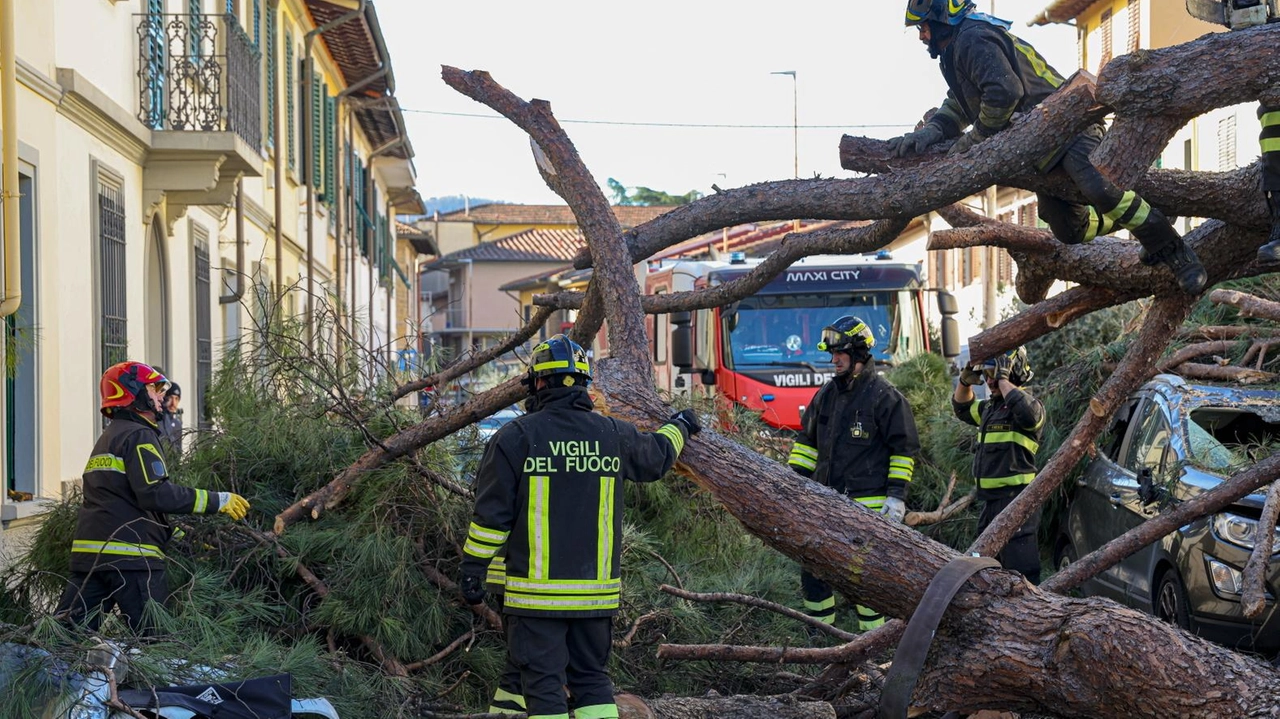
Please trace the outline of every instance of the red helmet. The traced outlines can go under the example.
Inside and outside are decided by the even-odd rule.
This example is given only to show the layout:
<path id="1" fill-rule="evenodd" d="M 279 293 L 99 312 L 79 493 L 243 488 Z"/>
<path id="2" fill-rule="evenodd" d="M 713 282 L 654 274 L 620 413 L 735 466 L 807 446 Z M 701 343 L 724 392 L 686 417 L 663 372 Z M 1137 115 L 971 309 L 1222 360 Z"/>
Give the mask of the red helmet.
<path id="1" fill-rule="evenodd" d="M 148 365 L 134 361 L 126 361 L 114 365 L 107 369 L 100 381 L 100 412 L 109 417 L 116 408 L 134 408 L 146 411 L 157 411 L 145 391 L 146 385 L 161 384 L 166 388 L 170 383 L 160 372 Z"/>

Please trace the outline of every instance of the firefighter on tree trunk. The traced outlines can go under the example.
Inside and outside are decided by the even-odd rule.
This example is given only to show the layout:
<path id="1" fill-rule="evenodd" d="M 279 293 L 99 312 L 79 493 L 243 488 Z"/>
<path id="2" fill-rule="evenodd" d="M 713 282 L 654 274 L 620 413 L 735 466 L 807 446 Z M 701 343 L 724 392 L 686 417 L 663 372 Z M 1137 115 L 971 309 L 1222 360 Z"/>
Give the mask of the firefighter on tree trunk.
<path id="1" fill-rule="evenodd" d="M 523 697 L 530 719 L 569 719 L 564 685 L 571 691 L 576 719 L 615 719 L 619 716 L 606 666 L 612 645 L 612 619 L 619 607 L 624 480 L 647 482 L 659 480 L 674 464 L 687 439 L 701 429 L 693 411 L 681 410 L 654 433 L 641 432 L 629 423 L 596 414 L 586 388 L 591 379 L 591 365 L 583 348 L 561 334 L 535 347 L 527 380 L 536 394 L 538 411 L 513 420 L 491 437 L 477 471 L 475 508 L 461 566 L 460 590 L 471 605 L 484 601 L 486 571 L 492 559 L 505 548 L 505 593 L 503 611 L 510 660 L 520 670 Z"/>
<path id="2" fill-rule="evenodd" d="M 912 411 L 904 396 L 877 372 L 870 350 L 876 345 L 873 333 L 861 319 L 845 315 L 823 329 L 818 350 L 830 352 L 837 374 L 820 389 L 802 415 L 800 432 L 787 461 L 793 470 L 852 498 L 858 503 L 896 523 L 903 522 L 906 510 L 905 502 L 920 444 Z M 806 612 L 828 624 L 835 623 L 835 598 L 829 585 L 802 568 L 801 581 Z M 858 627 L 862 632 L 884 624 L 884 617 L 875 610 L 857 605 Z"/>
<path id="3" fill-rule="evenodd" d="M 939 110 L 917 130 L 889 141 L 890 150 L 899 156 L 921 153 L 930 145 L 956 137 L 949 154 L 961 154 L 1007 127 L 1016 112 L 1028 111 L 1054 92 L 1065 81 L 1032 46 L 1008 32 L 1009 22 L 978 12 L 972 0 L 908 0 L 906 25 L 918 27 L 920 39 L 938 60 L 949 91 Z M 1039 213 L 1058 240 L 1066 244 L 1086 243 L 1119 227 L 1130 231 L 1143 246 L 1138 256 L 1143 264 L 1168 266 L 1184 293 L 1195 295 L 1203 291 L 1209 276 L 1193 250 L 1183 241 L 1164 214 L 1131 191 L 1121 191 L 1093 165 L 1089 155 L 1101 142 L 1106 130 L 1100 121 L 1060 146 L 1047 146 L 1035 168 L 1043 174 L 1061 166 L 1090 205 L 1082 206 L 1045 193 L 1037 194 Z"/>

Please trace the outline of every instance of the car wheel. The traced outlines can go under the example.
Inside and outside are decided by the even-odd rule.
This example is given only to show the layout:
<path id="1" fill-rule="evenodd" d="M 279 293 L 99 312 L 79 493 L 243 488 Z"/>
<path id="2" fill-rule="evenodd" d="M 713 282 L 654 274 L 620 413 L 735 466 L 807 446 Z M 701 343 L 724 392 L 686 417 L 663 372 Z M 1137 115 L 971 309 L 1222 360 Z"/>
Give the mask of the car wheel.
<path id="1" fill-rule="evenodd" d="M 1160 619 L 1190 631 L 1191 626 L 1188 595 L 1176 571 L 1170 570 L 1164 573 L 1161 578 L 1155 601 L 1155 615 Z"/>

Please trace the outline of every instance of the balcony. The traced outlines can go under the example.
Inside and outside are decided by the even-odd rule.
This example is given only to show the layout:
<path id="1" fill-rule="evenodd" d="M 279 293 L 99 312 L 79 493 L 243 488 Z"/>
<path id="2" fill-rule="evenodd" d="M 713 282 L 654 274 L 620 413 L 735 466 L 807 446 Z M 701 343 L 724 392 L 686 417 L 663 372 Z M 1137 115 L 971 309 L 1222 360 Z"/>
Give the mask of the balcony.
<path id="1" fill-rule="evenodd" d="M 138 43 L 138 120 L 152 131 L 152 144 L 145 163 L 144 188 L 149 206 L 165 202 L 170 226 L 191 205 L 230 205 L 236 183 L 241 176 L 262 175 L 261 55 L 233 15 L 176 14 L 136 14 Z"/>

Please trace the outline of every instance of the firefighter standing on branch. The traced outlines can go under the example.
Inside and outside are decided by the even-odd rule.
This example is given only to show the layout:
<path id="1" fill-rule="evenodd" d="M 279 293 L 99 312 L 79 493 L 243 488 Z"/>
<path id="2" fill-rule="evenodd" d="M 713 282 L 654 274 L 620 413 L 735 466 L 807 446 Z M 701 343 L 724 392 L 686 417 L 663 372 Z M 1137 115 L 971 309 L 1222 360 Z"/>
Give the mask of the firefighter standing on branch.
<path id="1" fill-rule="evenodd" d="M 787 461 L 794 471 L 842 493 L 896 523 L 904 521 L 908 486 L 912 479 L 919 442 L 913 414 L 904 396 L 877 372 L 871 352 L 876 340 L 867 325 L 856 317 L 845 316 L 823 329 L 818 351 L 830 351 L 837 375 L 822 387 L 802 415 L 800 432 Z M 830 586 L 802 568 L 801 580 L 806 612 L 828 624 L 835 623 L 835 600 Z M 884 623 L 884 617 L 871 608 L 857 606 L 859 630 L 870 630 Z"/>
<path id="2" fill-rule="evenodd" d="M 144 607 L 149 599 L 163 603 L 168 594 L 163 551 L 176 530 L 165 515 L 225 513 L 235 520 L 244 519 L 250 504 L 237 494 L 184 487 L 171 483 L 160 447 L 157 423 L 163 398 L 170 384 L 163 375 L 148 365 L 129 361 L 111 366 L 100 379 L 101 413 L 111 420 L 95 445 L 83 474 L 83 498 L 72 543 L 69 580 L 56 611 L 70 622 L 96 632 L 103 614 L 118 607 L 132 631 L 145 634 L 153 630 L 144 620 Z"/>
<path id="3" fill-rule="evenodd" d="M 1035 456 L 1038 450 L 1046 415 L 1042 403 L 1020 387 L 1033 377 L 1026 350 L 1020 347 L 979 366 L 966 368 L 962 371 L 952 399 L 953 411 L 959 420 L 979 428 L 977 449 L 973 464 L 973 473 L 977 488 L 976 498 L 982 505 L 978 527 L 979 534 L 1015 499 L 1036 476 Z M 997 557 L 1004 568 L 1020 572 L 1035 585 L 1040 581 L 1040 559 L 1036 540 L 1040 516 L 1037 510 L 1017 531 Z M 985 383 L 990 393 L 990 399 L 976 400 L 971 387 Z"/>
<path id="4" fill-rule="evenodd" d="M 938 58 L 949 92 L 941 107 L 917 130 L 889 141 L 889 149 L 899 157 L 923 152 L 930 145 L 957 137 L 948 154 L 961 154 L 1007 127 L 1015 112 L 1025 112 L 1038 105 L 1065 81 L 1032 46 L 1008 32 L 1009 22 L 976 11 L 973 0 L 908 0 L 906 25 L 915 26 L 933 58 Z M 1162 213 L 1132 191 L 1121 191 L 1092 164 L 1089 154 L 1100 144 L 1106 129 L 1100 121 L 1061 145 L 1046 149 L 1035 168 L 1045 174 L 1060 165 L 1090 204 L 1085 207 L 1039 192 L 1038 211 L 1057 239 L 1067 244 L 1085 243 L 1118 227 L 1129 230 L 1141 243 L 1140 260 L 1147 265 L 1166 264 L 1186 294 L 1200 294 L 1207 283 L 1207 271 Z"/>
<path id="5" fill-rule="evenodd" d="M 606 666 L 612 645 L 612 619 L 619 607 L 624 480 L 647 482 L 659 480 L 674 464 L 689 437 L 701 429 L 692 410 L 680 411 L 654 433 L 641 432 L 627 422 L 595 414 L 586 388 L 591 379 L 590 361 L 582 347 L 561 334 L 535 347 L 527 380 L 536 392 L 538 411 L 509 422 L 490 439 L 477 472 L 475 508 L 461 566 L 460 590 L 470 604 L 483 602 L 486 570 L 492 558 L 505 548 L 505 595 L 503 609 L 509 657 L 520 670 L 524 699 L 530 719 L 569 719 L 565 685 L 573 696 L 576 719 L 613 719 L 619 716 Z"/>

